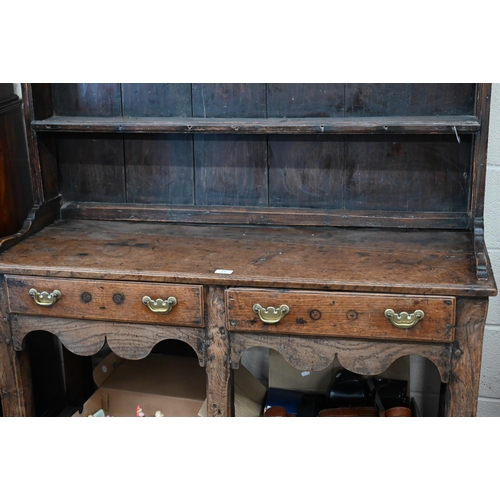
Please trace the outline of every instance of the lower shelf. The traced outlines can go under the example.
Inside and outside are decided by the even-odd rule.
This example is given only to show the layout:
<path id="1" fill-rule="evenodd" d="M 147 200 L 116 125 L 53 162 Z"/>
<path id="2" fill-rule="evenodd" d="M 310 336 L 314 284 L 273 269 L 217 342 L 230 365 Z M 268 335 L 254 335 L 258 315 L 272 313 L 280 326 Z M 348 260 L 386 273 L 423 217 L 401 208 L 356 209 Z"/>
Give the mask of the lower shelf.
<path id="1" fill-rule="evenodd" d="M 158 416 L 175 417 L 193 417 L 197 416 L 206 394 L 206 380 L 204 367 L 200 367 L 197 359 L 159 354 L 152 354 L 143 360 L 135 361 L 123 360 L 111 352 L 94 370 L 94 379 L 98 388 L 83 406 L 83 411 L 74 413 L 73 417 L 85 417 L 92 416 L 100 410 L 112 417 Z"/>

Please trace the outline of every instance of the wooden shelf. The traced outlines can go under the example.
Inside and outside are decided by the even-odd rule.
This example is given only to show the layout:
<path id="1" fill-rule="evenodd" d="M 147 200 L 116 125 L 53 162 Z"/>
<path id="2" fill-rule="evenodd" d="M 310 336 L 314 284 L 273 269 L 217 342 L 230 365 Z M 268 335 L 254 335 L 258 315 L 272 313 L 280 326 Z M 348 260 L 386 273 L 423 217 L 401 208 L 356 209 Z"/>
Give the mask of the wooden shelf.
<path id="1" fill-rule="evenodd" d="M 40 132 L 87 132 L 112 133 L 123 132 L 146 133 L 207 133 L 230 134 L 394 134 L 449 134 L 462 133 L 474 133 L 480 131 L 480 120 L 474 116 L 411 116 L 319 118 L 248 119 L 161 117 L 91 117 L 67 116 L 53 116 L 47 119 L 31 121 L 33 130 Z"/>
<path id="2" fill-rule="evenodd" d="M 140 221 L 197 224 L 220 224 L 315 226 L 333 226 L 384 227 L 438 229 L 469 229 L 469 214 L 465 212 L 394 212 L 370 210 L 365 211 L 355 210 L 328 210 L 272 207 L 245 207 L 199 206 L 144 204 L 113 204 L 86 202 L 66 202 L 61 208 L 61 217 L 65 219 L 78 219 L 120 221 Z"/>
<path id="3" fill-rule="evenodd" d="M 472 236 L 466 231 L 368 229 L 338 228 L 229 226 L 174 224 L 116 221 L 60 220 L 0 255 L 0 272 L 15 275 L 83 279 L 93 279 L 232 286 L 243 286 L 353 292 L 426 294 L 455 294 L 461 296 L 487 296 L 496 294 L 494 277 L 481 281 L 477 281 Z M 216 269 L 232 270 L 231 274 L 215 274 Z"/>

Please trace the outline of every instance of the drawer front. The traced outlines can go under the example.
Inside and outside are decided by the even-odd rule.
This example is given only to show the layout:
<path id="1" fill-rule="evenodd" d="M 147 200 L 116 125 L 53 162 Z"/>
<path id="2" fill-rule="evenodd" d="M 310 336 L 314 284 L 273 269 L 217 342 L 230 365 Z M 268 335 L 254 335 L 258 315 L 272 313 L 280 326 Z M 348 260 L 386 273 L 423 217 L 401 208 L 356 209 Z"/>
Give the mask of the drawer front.
<path id="1" fill-rule="evenodd" d="M 202 327 L 204 322 L 203 305 L 203 290 L 201 286 L 193 285 L 178 285 L 147 283 L 136 283 L 113 281 L 57 279 L 11 276 L 7 276 L 7 284 L 10 312 L 20 314 L 96 320 Z M 161 312 L 164 308 L 154 313 L 142 300 L 146 296 L 155 301 L 159 299 L 165 300 L 174 296 L 176 303 L 169 312 Z M 40 293 L 46 292 L 49 294 L 57 290 L 61 292 L 61 296 L 51 305 L 38 305 L 30 292 L 31 288 Z M 37 300 L 51 303 L 52 296 L 37 296 Z M 162 306 L 157 301 L 156 306 Z M 151 304 L 154 310 L 156 304 Z"/>
<path id="2" fill-rule="evenodd" d="M 373 339 L 390 339 L 418 341 L 452 342 L 454 335 L 456 297 L 428 296 L 414 296 L 379 294 L 338 293 L 235 288 L 226 290 L 227 326 L 229 330 L 242 332 L 290 334 L 338 337 L 349 337 Z M 260 316 L 256 304 L 262 307 Z M 403 312 L 413 316 L 404 317 Z M 270 324 L 263 321 L 278 321 Z M 276 315 L 269 307 L 276 309 Z"/>

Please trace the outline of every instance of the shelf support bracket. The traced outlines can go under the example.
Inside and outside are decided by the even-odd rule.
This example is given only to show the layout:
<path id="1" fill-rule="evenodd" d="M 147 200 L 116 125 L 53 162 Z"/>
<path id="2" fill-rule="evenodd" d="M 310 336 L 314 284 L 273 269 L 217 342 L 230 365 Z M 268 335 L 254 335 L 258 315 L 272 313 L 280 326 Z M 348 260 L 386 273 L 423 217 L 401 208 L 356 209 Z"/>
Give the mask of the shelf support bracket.
<path id="1" fill-rule="evenodd" d="M 484 238 L 484 223 L 482 217 L 475 217 L 474 220 L 474 251 L 476 262 L 476 267 L 477 279 L 483 281 L 488 279 L 488 260 L 487 251 Z"/>

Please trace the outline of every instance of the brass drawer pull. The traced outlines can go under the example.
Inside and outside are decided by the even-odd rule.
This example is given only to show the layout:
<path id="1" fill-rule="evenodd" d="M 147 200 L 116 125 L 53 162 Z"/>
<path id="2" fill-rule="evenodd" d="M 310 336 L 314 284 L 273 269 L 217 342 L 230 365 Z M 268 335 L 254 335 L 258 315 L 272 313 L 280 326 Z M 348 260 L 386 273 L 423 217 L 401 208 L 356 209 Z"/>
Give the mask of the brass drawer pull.
<path id="1" fill-rule="evenodd" d="M 253 304 L 253 311 L 258 314 L 260 319 L 265 323 L 270 324 L 274 324 L 279 322 L 285 315 L 289 313 L 290 309 L 288 305 L 282 305 L 276 309 L 270 305 L 268 308 L 264 308 L 259 304 Z"/>
<path id="2" fill-rule="evenodd" d="M 148 296 L 144 296 L 141 301 L 153 312 L 159 314 L 168 314 L 177 303 L 177 299 L 174 297 L 168 297 L 167 301 L 160 298 L 153 300 Z"/>
<path id="3" fill-rule="evenodd" d="M 425 314 L 422 310 L 417 310 L 413 313 L 410 314 L 406 312 L 396 313 L 391 309 L 385 309 L 384 315 L 393 325 L 399 328 L 411 328 L 424 318 Z"/>
<path id="4" fill-rule="evenodd" d="M 32 297 L 36 304 L 41 305 L 39 306 L 49 307 L 53 305 L 62 297 L 62 293 L 58 290 L 55 290 L 51 293 L 44 291 L 39 293 L 35 288 L 31 288 L 28 293 Z"/>

